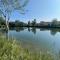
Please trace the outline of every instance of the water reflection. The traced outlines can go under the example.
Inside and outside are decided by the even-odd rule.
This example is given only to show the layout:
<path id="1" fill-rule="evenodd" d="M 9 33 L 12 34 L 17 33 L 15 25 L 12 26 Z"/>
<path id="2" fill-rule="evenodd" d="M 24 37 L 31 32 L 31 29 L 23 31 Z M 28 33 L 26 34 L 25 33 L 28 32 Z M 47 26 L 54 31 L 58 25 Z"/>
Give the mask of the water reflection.
<path id="1" fill-rule="evenodd" d="M 36 34 L 36 28 L 34 27 L 32 27 L 31 31 L 35 34 Z"/>
<path id="2" fill-rule="evenodd" d="M 31 30 L 29 26 L 28 29 L 29 33 Z"/>
<path id="3" fill-rule="evenodd" d="M 23 27 L 10 27 L 10 30 L 14 31 L 15 29 L 16 32 L 25 31 L 23 30 L 28 29 L 29 33 L 31 30 L 35 35 L 37 31 L 36 30 L 36 29 L 40 29 L 40 31 L 50 31 L 50 34 L 54 36 L 54 34 L 55 36 L 57 32 L 60 32 L 60 29 L 58 28 L 39 28 L 31 27 L 33 28 L 27 27 L 29 28 Z M 6 34 L 7 36 L 8 32 L 4 30 L 0 30 L 0 33 L 5 34 Z"/>
<path id="4" fill-rule="evenodd" d="M 50 34 L 54 36 L 54 34 L 55 36 L 57 32 L 60 32 L 60 29 L 58 28 L 40 28 L 40 31 L 50 31 Z"/>
<path id="5" fill-rule="evenodd" d="M 16 27 L 12 28 L 11 26 L 10 30 L 15 30 L 16 32 L 25 31 L 23 30 L 28 29 L 29 33 L 31 30 L 35 35 L 36 33 L 36 28 L 35 27 L 29 28 L 31 27 L 25 28 L 27 27 Z"/>
<path id="6" fill-rule="evenodd" d="M 56 32 L 56 29 L 51 29 L 50 31 L 51 35 L 57 35 L 55 34 L 60 31 L 57 30 Z"/>
<path id="7" fill-rule="evenodd" d="M 16 30 L 16 32 L 19 32 L 24 30 L 26 28 L 22 27 L 10 27 L 10 30 Z"/>
<path id="8" fill-rule="evenodd" d="M 22 27 L 17 27 L 14 29 L 18 32 L 23 31 L 25 29 Z"/>
<path id="9" fill-rule="evenodd" d="M 47 31 L 45 30 L 50 31 L 51 36 L 52 35 L 56 35 L 57 32 L 60 32 L 60 29 L 58 28 L 40 28 L 40 31 Z"/>
<path id="10" fill-rule="evenodd" d="M 39 28 L 31 27 L 33 28 L 27 27 L 29 28 L 23 27 L 16 27 L 12 28 L 11 26 L 10 30 L 15 30 L 16 32 L 25 31 L 23 30 L 28 29 L 29 33 L 31 30 L 35 35 L 36 33 L 36 29 L 40 29 L 40 31 L 50 31 L 50 34 L 54 36 L 54 34 L 55 36 L 57 32 L 60 32 L 60 29 L 58 28 Z"/>
<path id="11" fill-rule="evenodd" d="M 14 35 L 14 37 L 16 37 L 18 41 L 18 39 L 22 40 L 24 48 L 25 46 L 29 46 L 29 44 L 32 45 L 30 47 L 32 46 L 33 50 L 35 46 L 36 50 L 38 51 L 40 49 L 42 51 L 44 50 L 44 51 L 50 50 L 50 47 L 52 51 L 53 49 L 56 49 L 56 50 L 54 50 L 54 51 L 58 50 L 58 55 L 60 57 L 60 51 L 58 49 L 60 48 L 60 47 L 58 47 L 60 43 L 59 43 L 60 41 L 59 41 L 60 39 L 58 40 L 57 37 L 54 36 L 55 35 L 57 34 L 57 32 L 60 32 L 60 29 L 57 29 L 57 28 L 35 28 L 35 27 L 33 27 L 31 28 L 29 27 L 29 28 L 26 28 L 26 27 L 15 27 L 14 28 L 12 27 L 10 28 L 10 32 L 7 32 L 7 31 L 3 30 L 0 31 L 4 35 L 4 34 L 7 34 L 5 35 L 7 39 L 8 38 L 8 33 L 10 33 L 10 37 L 13 35 Z M 53 35 L 53 38 L 50 36 Z M 54 42 L 56 43 L 53 45 Z M 39 34 L 40 31 L 41 33 Z M 23 32 L 21 32 L 22 30 Z M 47 33 L 45 31 L 47 31 Z M 17 33 L 18 31 L 19 33 Z M 34 34 L 36 34 L 35 36 Z M 51 35 L 48 34 L 51 34 Z M 33 32 L 31 33 L 31 32 Z M 25 42 L 27 42 L 25 43 Z M 33 42 L 31 43 L 31 42 Z M 52 47 L 54 47 L 52 48 Z M 41 31 L 42 31 L 42 32 Z M 21 32 L 21 33 L 20 32 Z M 59 38 L 59 37 L 58 37 Z M 58 60 L 58 59 L 57 60 Z"/>

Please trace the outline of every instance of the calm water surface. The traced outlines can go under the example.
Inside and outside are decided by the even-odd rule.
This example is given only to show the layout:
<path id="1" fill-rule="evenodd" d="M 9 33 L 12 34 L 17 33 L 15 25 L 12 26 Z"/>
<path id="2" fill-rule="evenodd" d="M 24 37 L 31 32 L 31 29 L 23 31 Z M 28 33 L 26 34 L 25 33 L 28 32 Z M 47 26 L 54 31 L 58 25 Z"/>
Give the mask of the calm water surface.
<path id="1" fill-rule="evenodd" d="M 60 54 L 60 29 L 50 29 L 36 28 L 13 28 L 15 29 L 11 29 L 8 33 L 9 33 L 9 37 L 12 38 L 13 38 L 19 41 L 20 43 L 21 41 L 22 46 L 26 48 L 29 48 L 31 50 L 39 52 L 37 51 L 43 51 L 44 52 L 48 51 L 55 54 Z"/>
<path id="2" fill-rule="evenodd" d="M 10 30 L 9 33 L 10 38 L 15 38 L 15 39 L 20 41 L 20 43 L 21 41 L 24 47 L 29 47 L 38 51 L 40 50 L 43 51 L 47 51 L 47 50 L 52 52 L 59 53 L 60 51 L 60 31 L 59 33 L 60 29 L 44 29 L 38 28 L 40 29 L 32 28 L 24 28 L 22 29 L 18 30 L 20 29 L 16 30 L 17 29 L 13 30 Z"/>

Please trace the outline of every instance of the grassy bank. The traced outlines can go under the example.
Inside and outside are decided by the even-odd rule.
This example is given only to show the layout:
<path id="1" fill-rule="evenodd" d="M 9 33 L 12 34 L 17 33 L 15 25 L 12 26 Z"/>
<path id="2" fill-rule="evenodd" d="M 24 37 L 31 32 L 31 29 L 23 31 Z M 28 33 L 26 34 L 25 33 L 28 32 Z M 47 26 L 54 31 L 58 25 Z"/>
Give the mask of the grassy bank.
<path id="1" fill-rule="evenodd" d="M 37 54 L 36 52 L 34 53 L 30 51 L 29 50 L 22 47 L 20 43 L 19 43 L 15 40 L 9 40 L 9 41 L 6 39 L 1 37 L 0 40 L 0 60 L 55 60 L 54 57 L 54 55 L 49 53 L 44 53 L 40 52 Z"/>

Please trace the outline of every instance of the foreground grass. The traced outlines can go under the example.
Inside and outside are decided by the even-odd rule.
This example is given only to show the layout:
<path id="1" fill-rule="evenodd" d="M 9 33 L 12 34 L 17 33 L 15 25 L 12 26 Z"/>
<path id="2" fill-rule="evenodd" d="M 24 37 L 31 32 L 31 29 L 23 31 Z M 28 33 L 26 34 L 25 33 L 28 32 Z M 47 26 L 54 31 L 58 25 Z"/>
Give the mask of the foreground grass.
<path id="1" fill-rule="evenodd" d="M 20 44 L 15 40 L 9 40 L 9 41 L 3 38 L 0 38 L 0 60 L 54 60 L 54 56 L 52 54 L 48 53 L 41 53 L 43 52 L 40 53 L 39 51 L 38 55 L 36 52 L 34 53 L 28 50 L 29 49 L 22 48 L 21 44 Z"/>

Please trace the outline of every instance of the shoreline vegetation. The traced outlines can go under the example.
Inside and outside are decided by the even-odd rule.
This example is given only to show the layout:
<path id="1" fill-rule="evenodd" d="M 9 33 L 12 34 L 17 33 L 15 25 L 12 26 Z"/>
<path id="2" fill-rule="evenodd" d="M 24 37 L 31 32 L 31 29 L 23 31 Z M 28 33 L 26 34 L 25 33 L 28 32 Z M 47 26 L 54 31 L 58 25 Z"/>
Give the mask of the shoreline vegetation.
<path id="1" fill-rule="evenodd" d="M 21 20 L 9 21 L 8 24 L 9 28 L 12 27 L 30 27 L 43 28 L 60 28 L 60 20 L 59 22 L 56 18 L 54 19 L 50 22 L 40 21 L 38 24 L 36 19 L 35 19 L 32 21 L 29 20 L 27 23 L 20 21 Z M 4 27 L 3 28 L 5 27 L 6 29 L 6 23 L 3 17 L 0 17 L 0 28 Z"/>
<path id="2" fill-rule="evenodd" d="M 26 48 L 23 48 L 21 44 L 17 41 L 15 39 L 9 40 L 7 40 L 6 37 L 5 39 L 3 35 L 1 38 L 0 36 L 0 60 L 55 60 L 56 59 L 55 55 L 52 54 L 54 53 L 46 52 L 44 53 L 40 51 L 39 53 L 33 52 L 28 50 L 30 49 Z"/>
<path id="3" fill-rule="evenodd" d="M 9 23 L 9 27 L 30 27 L 43 28 L 60 28 L 60 20 L 59 22 L 56 18 L 54 19 L 50 22 L 40 21 L 38 24 L 36 19 L 32 20 L 34 21 L 29 22 L 31 21 L 26 22 L 28 23 L 22 22 L 20 20 L 16 20 L 13 22 L 10 21 Z"/>

